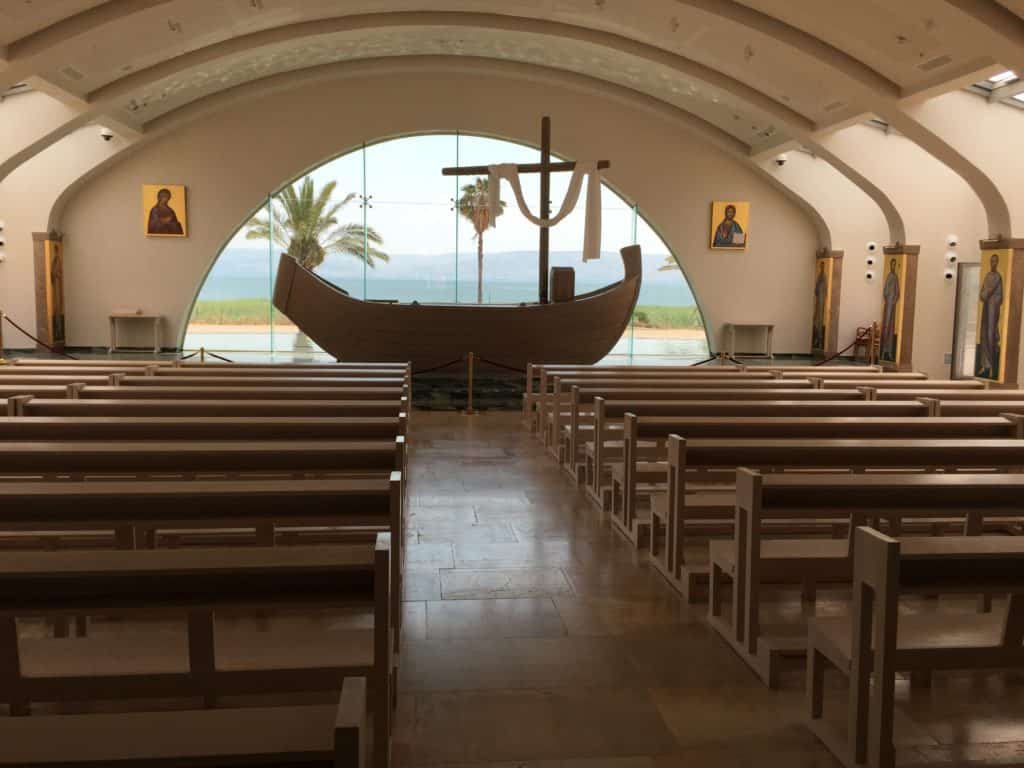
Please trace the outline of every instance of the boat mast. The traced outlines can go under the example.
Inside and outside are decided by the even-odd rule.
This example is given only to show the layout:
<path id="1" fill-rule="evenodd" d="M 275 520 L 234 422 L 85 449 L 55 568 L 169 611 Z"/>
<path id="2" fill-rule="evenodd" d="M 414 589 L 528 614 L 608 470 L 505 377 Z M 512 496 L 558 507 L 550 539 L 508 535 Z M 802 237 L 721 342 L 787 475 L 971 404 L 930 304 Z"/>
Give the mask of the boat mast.
<path id="1" fill-rule="evenodd" d="M 571 171 L 576 167 L 575 161 L 551 163 L 551 117 L 546 115 L 541 118 L 541 163 L 517 164 L 518 173 L 540 173 L 540 219 L 550 219 L 550 183 L 551 173 Z M 549 227 L 540 227 L 539 242 L 538 283 L 539 303 L 546 304 L 549 300 Z M 466 166 L 464 167 L 447 167 L 442 169 L 443 176 L 485 175 L 489 173 L 489 166 Z M 597 163 L 598 169 L 606 169 L 610 167 L 610 161 L 602 160 Z"/>

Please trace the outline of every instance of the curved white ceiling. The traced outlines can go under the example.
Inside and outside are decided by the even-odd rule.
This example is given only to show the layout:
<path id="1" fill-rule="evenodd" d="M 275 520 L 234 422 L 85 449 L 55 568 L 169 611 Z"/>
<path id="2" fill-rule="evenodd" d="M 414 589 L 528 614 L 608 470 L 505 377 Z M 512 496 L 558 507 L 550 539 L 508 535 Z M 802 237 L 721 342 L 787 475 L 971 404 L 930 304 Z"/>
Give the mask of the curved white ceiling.
<path id="1" fill-rule="evenodd" d="M 645 94 L 696 116 L 747 146 L 750 154 L 769 152 L 791 139 L 817 149 L 816 134 L 859 115 L 877 113 L 964 178 L 985 205 L 991 232 L 1009 233 L 1009 211 L 997 188 L 966 156 L 902 110 L 901 101 L 936 89 L 960 87 L 964 77 L 1024 62 L 1024 47 L 1007 40 L 1005 19 L 1024 15 L 1021 0 L 774 0 L 510 0 L 287 0 L 67 0 L 58 2 L 7 0 L 0 8 L 0 88 L 29 76 L 81 110 L 74 122 L 45 132 L 31 148 L 39 152 L 87 118 L 145 131 L 147 124 L 192 104 L 274 76 L 341 62 L 423 55 L 490 59 L 536 65 L 594 78 Z M 881 192 L 836 158 L 827 159 L 875 198 Z"/>

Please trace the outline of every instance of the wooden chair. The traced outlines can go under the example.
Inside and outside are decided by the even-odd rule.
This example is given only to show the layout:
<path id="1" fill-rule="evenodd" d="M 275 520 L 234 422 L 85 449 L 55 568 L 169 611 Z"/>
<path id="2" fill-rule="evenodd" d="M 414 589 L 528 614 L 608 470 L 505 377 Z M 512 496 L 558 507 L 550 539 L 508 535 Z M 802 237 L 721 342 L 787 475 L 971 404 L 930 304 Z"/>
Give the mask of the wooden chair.
<path id="1" fill-rule="evenodd" d="M 873 365 L 877 362 L 880 352 L 880 335 L 877 321 L 868 326 L 856 327 L 855 338 L 853 350 L 853 359 L 856 361 L 861 359 L 861 352 L 865 362 L 869 365 Z"/>

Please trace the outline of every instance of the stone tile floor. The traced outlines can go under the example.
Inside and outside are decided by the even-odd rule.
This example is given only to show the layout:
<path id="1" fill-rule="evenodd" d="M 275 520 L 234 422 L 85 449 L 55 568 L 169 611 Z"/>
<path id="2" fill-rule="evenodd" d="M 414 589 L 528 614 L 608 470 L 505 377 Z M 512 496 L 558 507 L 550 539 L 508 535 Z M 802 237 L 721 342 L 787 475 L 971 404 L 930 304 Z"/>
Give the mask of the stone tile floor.
<path id="1" fill-rule="evenodd" d="M 804 727 L 803 673 L 799 663 L 786 672 L 781 690 L 768 691 L 706 624 L 704 605 L 685 606 L 657 572 L 606 524 L 519 423 L 517 413 L 492 413 L 471 417 L 450 413 L 415 413 L 411 423 L 406 630 L 402 655 L 394 753 L 398 766 L 477 765 L 643 768 L 666 766 L 814 768 L 839 765 Z M 905 680 L 898 681 L 898 765 L 1024 765 L 1024 672 L 936 675 L 931 689 L 910 689 Z M 773 618 L 800 616 L 797 594 L 782 593 L 768 609 Z M 816 610 L 832 614 L 845 608 L 843 591 L 822 590 Z M 829 710 L 841 721 L 845 714 L 843 682 L 830 679 Z"/>

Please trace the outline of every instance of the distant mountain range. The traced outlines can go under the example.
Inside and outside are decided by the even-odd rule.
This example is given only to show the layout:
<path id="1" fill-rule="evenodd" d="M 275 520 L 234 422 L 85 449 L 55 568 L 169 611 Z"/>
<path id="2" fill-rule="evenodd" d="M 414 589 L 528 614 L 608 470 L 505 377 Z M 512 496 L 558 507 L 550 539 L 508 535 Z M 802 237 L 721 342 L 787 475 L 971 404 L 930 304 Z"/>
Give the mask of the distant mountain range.
<path id="1" fill-rule="evenodd" d="M 454 279 L 456 253 L 449 252 L 440 254 L 390 254 L 389 263 L 379 265 L 369 273 L 377 280 L 400 279 Z M 583 264 L 580 251 L 553 251 L 550 255 L 550 266 L 570 266 L 576 269 L 577 284 L 599 286 L 621 279 L 623 272 L 621 258 L 616 251 L 603 251 L 601 259 Z M 485 278 L 488 282 L 519 282 L 535 280 L 538 256 L 535 251 L 485 252 L 484 264 Z M 265 272 L 268 258 L 267 250 L 231 247 L 225 250 L 215 267 L 219 277 L 252 275 L 254 271 Z M 676 271 L 657 271 L 664 263 L 667 254 L 644 254 L 644 283 L 651 284 L 678 285 L 681 275 Z M 327 278 L 341 280 L 362 275 L 362 264 L 356 260 L 342 256 L 331 256 L 317 271 Z M 476 276 L 476 251 L 467 250 L 458 254 L 459 276 L 462 280 Z M 276 256 L 272 265 L 276 271 Z"/>

